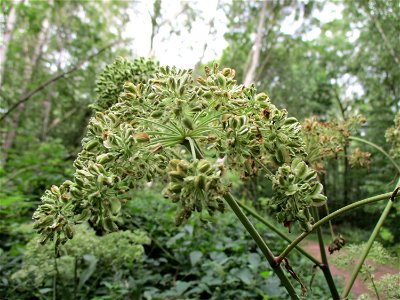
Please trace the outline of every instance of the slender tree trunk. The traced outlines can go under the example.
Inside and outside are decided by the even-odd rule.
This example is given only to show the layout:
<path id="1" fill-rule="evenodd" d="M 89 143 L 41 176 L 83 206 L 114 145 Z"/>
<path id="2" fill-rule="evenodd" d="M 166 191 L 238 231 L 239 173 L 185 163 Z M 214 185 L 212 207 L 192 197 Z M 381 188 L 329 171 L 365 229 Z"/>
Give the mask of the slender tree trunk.
<path id="1" fill-rule="evenodd" d="M 246 73 L 244 81 L 244 85 L 247 86 L 253 83 L 255 77 L 257 66 L 259 63 L 260 54 L 262 45 L 262 40 L 264 35 L 265 21 L 266 14 L 267 8 L 267 4 L 268 0 L 265 0 L 263 3 L 262 9 L 260 13 L 258 26 L 257 31 L 256 41 L 255 42 L 250 66 Z"/>
<path id="2" fill-rule="evenodd" d="M 398 56 L 397 56 L 394 48 L 387 37 L 380 23 L 376 14 L 371 14 L 371 12 L 367 6 L 367 12 L 369 16 L 374 22 L 374 24 L 379 33 L 380 34 L 385 46 L 388 50 L 394 60 L 397 64 L 400 64 L 400 60 Z"/>
<path id="3" fill-rule="evenodd" d="M 14 1 L 14 5 L 11 6 L 6 22 L 5 26 L 5 30 L 3 34 L 3 41 L 0 45 L 0 86 L 1 88 L 4 80 L 4 73 L 6 57 L 10 41 L 11 41 L 14 30 L 14 26 L 16 22 L 16 15 L 15 6 L 20 1 Z"/>
<path id="4" fill-rule="evenodd" d="M 344 206 L 345 205 L 349 204 L 349 191 L 351 188 L 351 184 L 349 181 L 349 177 L 350 167 L 348 157 L 349 152 L 347 143 L 344 145 L 343 154 L 344 154 L 343 163 L 343 194 L 343 196 L 342 194 Z M 346 121 L 345 109 L 341 101 L 337 90 L 335 89 L 334 91 L 336 100 L 339 107 L 341 117 L 343 121 Z"/>
<path id="5" fill-rule="evenodd" d="M 150 44 L 149 57 L 153 57 L 155 55 L 154 46 L 154 39 L 157 34 L 159 30 L 160 26 L 157 22 L 157 20 L 160 16 L 161 2 L 161 0 L 155 0 L 153 4 L 153 12 L 152 16 L 150 13 L 151 22 L 152 26 L 150 41 Z"/>
<path id="6" fill-rule="evenodd" d="M 41 136 L 41 141 L 46 141 L 47 137 L 48 128 L 49 124 L 50 116 L 52 108 L 52 95 L 50 94 L 48 98 L 43 101 L 43 120 Z"/>
<path id="7" fill-rule="evenodd" d="M 51 11 L 50 9 L 49 12 L 48 17 L 43 20 L 42 25 L 41 31 L 39 33 L 31 59 L 26 61 L 26 65 L 23 76 L 23 82 L 21 90 L 22 95 L 27 93 L 29 84 L 32 80 L 33 74 L 35 70 L 39 64 L 43 49 L 48 37 L 48 31 L 49 23 L 48 18 Z M 15 113 L 12 118 L 9 124 L 9 128 L 6 134 L 4 142 L 2 149 L 3 155 L 0 164 L 4 166 L 8 158 L 9 151 L 13 147 L 14 143 L 17 133 L 18 128 L 20 124 L 21 117 L 25 109 L 25 103 L 20 103 L 17 108 Z"/>

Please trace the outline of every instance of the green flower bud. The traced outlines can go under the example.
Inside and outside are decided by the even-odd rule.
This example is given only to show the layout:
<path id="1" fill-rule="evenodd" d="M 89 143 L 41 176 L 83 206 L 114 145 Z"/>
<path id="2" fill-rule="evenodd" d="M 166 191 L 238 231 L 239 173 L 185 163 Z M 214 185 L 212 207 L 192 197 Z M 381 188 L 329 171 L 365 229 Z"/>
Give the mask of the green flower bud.
<path id="1" fill-rule="evenodd" d="M 212 98 L 213 94 L 209 91 L 206 92 L 202 95 L 205 99 L 210 100 Z"/>
<path id="2" fill-rule="evenodd" d="M 160 110 L 161 111 L 156 111 L 152 112 L 150 116 L 154 118 L 158 118 L 162 116 L 163 112 Z"/>
<path id="3" fill-rule="evenodd" d="M 206 173 L 209 169 L 210 171 L 211 165 L 211 163 L 207 160 L 200 160 L 197 167 L 198 167 L 198 170 L 202 173 Z"/>
<path id="4" fill-rule="evenodd" d="M 190 130 L 193 130 L 193 125 L 192 120 L 188 119 L 190 118 L 184 117 L 186 118 L 183 118 L 182 122 L 185 127 Z"/>
<path id="5" fill-rule="evenodd" d="M 111 209 L 111 211 L 113 214 L 117 214 L 121 209 L 121 204 L 120 200 L 116 198 L 113 198 L 109 200 Z"/>
<path id="6" fill-rule="evenodd" d="M 195 188 L 200 189 L 204 189 L 206 184 L 206 176 L 202 174 L 197 176 L 196 176 L 194 180 L 194 184 Z"/>
<path id="7" fill-rule="evenodd" d="M 298 121 L 296 118 L 292 117 L 288 118 L 287 118 L 284 123 L 286 125 L 291 125 L 299 122 Z"/>
<path id="8" fill-rule="evenodd" d="M 142 143 L 150 141 L 149 135 L 146 133 L 144 132 L 140 132 L 138 133 L 134 136 L 137 142 Z"/>
<path id="9" fill-rule="evenodd" d="M 217 80 L 219 85 L 223 87 L 227 86 L 226 85 L 226 80 L 225 76 L 220 73 L 218 73 L 217 76 Z"/>
<path id="10" fill-rule="evenodd" d="M 171 171 L 168 173 L 172 180 L 176 179 L 177 180 L 181 180 L 179 181 L 184 180 L 182 179 L 186 177 L 186 174 L 181 171 Z"/>
<path id="11" fill-rule="evenodd" d="M 99 155 L 96 157 L 96 161 L 101 164 L 103 164 L 109 162 L 114 159 L 114 155 L 110 153 L 107 153 Z"/>
<path id="12" fill-rule="evenodd" d="M 92 139 L 94 140 L 91 140 L 84 146 L 85 150 L 89 151 L 94 148 L 100 144 L 97 139 Z"/>
<path id="13" fill-rule="evenodd" d="M 196 80 L 198 83 L 204 86 L 208 85 L 207 84 L 206 80 L 202 77 L 198 77 Z"/>
<path id="14" fill-rule="evenodd" d="M 128 81 L 124 83 L 123 87 L 125 91 L 135 94 L 137 94 L 137 89 L 135 85 L 131 82 Z"/>
<path id="15" fill-rule="evenodd" d="M 68 239 L 72 239 L 74 235 L 74 232 L 71 226 L 72 225 L 66 224 L 64 228 L 65 235 L 66 235 Z"/>
<path id="16" fill-rule="evenodd" d="M 169 188 L 169 190 L 175 193 L 180 193 L 183 187 L 181 184 L 177 183 L 170 183 Z"/>
<path id="17" fill-rule="evenodd" d="M 54 185 L 52 185 L 51 190 L 52 193 L 57 196 L 60 196 L 60 191 L 58 187 Z"/>
<path id="18" fill-rule="evenodd" d="M 76 222 L 84 222 L 88 220 L 90 218 L 91 214 L 90 209 L 86 208 L 87 209 L 83 209 L 81 213 L 75 218 Z"/>

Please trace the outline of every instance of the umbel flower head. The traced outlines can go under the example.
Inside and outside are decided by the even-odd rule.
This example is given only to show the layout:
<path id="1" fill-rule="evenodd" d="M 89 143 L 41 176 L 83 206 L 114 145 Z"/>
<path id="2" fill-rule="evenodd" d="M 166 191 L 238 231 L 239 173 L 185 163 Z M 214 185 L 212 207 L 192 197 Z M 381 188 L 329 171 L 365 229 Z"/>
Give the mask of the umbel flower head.
<path id="1" fill-rule="evenodd" d="M 68 181 L 58 188 L 54 187 L 42 197 L 43 203 L 34 214 L 35 226 L 43 236 L 43 242 L 56 238 L 60 243 L 73 236 L 73 224 L 87 220 L 95 227 L 106 232 L 118 230 L 116 223 L 122 204 L 130 198 L 129 191 L 143 187 L 144 183 L 161 179 L 167 180 L 163 195 L 177 203 L 176 225 L 180 225 L 195 212 L 206 211 L 210 214 L 226 210 L 222 198 L 229 190 L 229 184 L 224 176 L 227 170 L 234 170 L 241 173 L 243 179 L 258 175 L 260 169 L 272 174 L 267 168 L 278 169 L 278 173 L 269 176 L 277 193 L 277 198 L 283 210 L 299 217 L 300 211 L 312 205 L 318 205 L 324 200 L 314 176 L 300 179 L 293 183 L 290 174 L 299 164 L 308 172 L 312 172 L 302 161 L 306 154 L 300 133 L 301 127 L 296 119 L 288 116 L 286 110 L 279 110 L 270 101 L 266 94 L 257 92 L 254 86 L 246 87 L 234 81 L 235 71 L 229 67 L 221 70 L 215 64 L 212 69 L 205 67 L 205 76 L 194 80 L 190 70 L 180 70 L 172 67 L 162 67 L 145 82 L 126 81 L 122 84 L 123 92 L 111 99 L 113 105 L 104 111 L 100 111 L 90 120 L 85 137 L 82 142 L 83 149 L 74 163 L 76 170 L 72 181 Z M 300 191 L 285 198 L 284 187 L 277 184 L 281 179 L 288 188 L 298 183 Z M 98 85 L 98 93 L 103 96 L 110 88 L 106 85 Z M 118 86 L 122 79 L 110 77 L 109 81 Z M 297 207 L 283 203 L 290 203 L 298 203 Z"/>

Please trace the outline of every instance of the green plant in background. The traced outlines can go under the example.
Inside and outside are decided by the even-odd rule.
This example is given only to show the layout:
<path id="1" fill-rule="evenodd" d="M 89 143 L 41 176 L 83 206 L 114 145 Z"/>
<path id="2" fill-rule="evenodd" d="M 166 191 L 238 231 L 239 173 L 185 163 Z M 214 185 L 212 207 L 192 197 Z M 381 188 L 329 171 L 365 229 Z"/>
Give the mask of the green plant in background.
<path id="1" fill-rule="evenodd" d="M 38 238 L 32 239 L 27 245 L 22 268 L 11 276 L 15 286 L 20 292 L 35 290 L 35 287 L 44 285 L 47 281 L 53 281 L 54 287 L 57 282 L 58 289 L 62 289 L 72 286 L 70 294 L 84 293 L 82 290 L 89 279 L 94 279 L 97 272 L 101 272 L 101 268 L 112 269 L 131 268 L 142 260 L 144 252 L 143 245 L 150 242 L 149 238 L 142 232 L 137 230 L 133 231 L 121 231 L 102 236 L 96 236 L 94 230 L 84 225 L 76 226 L 75 238 L 63 248 L 62 256 L 57 259 L 54 255 L 54 250 L 51 245 L 41 246 L 38 242 Z M 52 289 L 47 289 L 36 292 L 40 295 L 48 293 Z M 27 286 L 27 282 L 32 283 Z"/>
<path id="2" fill-rule="evenodd" d="M 379 242 L 374 242 L 368 254 L 367 259 L 361 267 L 360 274 L 365 282 L 368 282 L 368 287 L 372 293 L 376 295 L 376 299 L 397 299 L 400 294 L 397 288 L 394 287 L 398 281 L 399 274 L 388 274 L 380 279 L 375 279 L 373 274 L 375 269 L 375 264 L 395 264 L 396 258 L 390 255 L 390 254 Z M 335 265 L 344 269 L 355 264 L 359 257 L 359 255 L 367 245 L 365 244 L 352 244 L 345 247 L 345 251 L 338 254 L 334 259 Z M 370 299 L 368 295 L 364 295 L 360 299 Z"/>
<path id="3" fill-rule="evenodd" d="M 287 260 L 287 255 L 304 238 L 315 229 L 318 233 L 323 263 L 316 263 L 323 271 L 334 299 L 340 299 L 326 260 L 320 226 L 335 217 L 356 207 L 391 197 L 392 202 L 397 193 L 389 193 L 356 202 L 333 213 L 320 220 L 316 208 L 327 201 L 315 172 L 306 163 L 307 153 L 301 133 L 301 126 L 296 119 L 288 116 L 286 110 L 279 110 L 269 100 L 266 94 L 257 92 L 254 86 L 246 87 L 234 81 L 235 71 L 228 68 L 221 70 L 215 64 L 212 69 L 205 68 L 206 75 L 193 80 L 190 71 L 167 67 L 163 67 L 144 83 L 124 82 L 123 91 L 117 99 L 112 86 L 110 96 L 116 102 L 109 109 L 98 113 L 90 120 L 86 137 L 82 140 L 83 149 L 74 163 L 76 170 L 73 181 L 66 181 L 58 187 L 53 185 L 42 198 L 42 204 L 34 214 L 35 228 L 41 235 L 40 242 L 55 241 L 55 254 L 60 256 L 63 244 L 74 237 L 75 224 L 88 220 L 99 231 L 112 232 L 117 230 L 122 204 L 130 200 L 132 191 L 143 188 L 148 181 L 165 182 L 164 196 L 177 203 L 176 224 L 183 225 L 194 212 L 214 214 L 215 210 L 224 211 L 226 202 L 252 237 L 292 298 L 298 299 L 297 293 L 283 271 L 282 264 L 297 281 L 302 283 Z M 266 178 L 271 180 L 275 195 L 272 201 L 279 209 L 278 220 L 288 226 L 298 220 L 303 233 L 288 246 L 279 256 L 275 257 L 266 242 L 242 211 L 230 192 L 231 185 L 224 176 L 229 170 L 241 173 L 242 179 L 253 177 L 261 171 L 267 173 Z M 117 77 L 115 81 L 117 86 L 122 77 Z M 107 90 L 103 84 L 98 89 Z M 280 230 L 270 226 L 276 233 Z M 301 284 L 304 293 L 306 288 Z"/>

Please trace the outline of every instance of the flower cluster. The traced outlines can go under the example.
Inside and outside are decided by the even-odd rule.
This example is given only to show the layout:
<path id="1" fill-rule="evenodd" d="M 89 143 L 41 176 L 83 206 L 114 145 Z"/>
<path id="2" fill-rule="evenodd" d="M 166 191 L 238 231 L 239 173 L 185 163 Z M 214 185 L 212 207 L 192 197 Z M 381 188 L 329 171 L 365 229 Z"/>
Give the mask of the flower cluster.
<path id="1" fill-rule="evenodd" d="M 356 148 L 355 148 L 349 157 L 349 163 L 351 167 L 369 167 L 371 163 L 371 153 L 360 150 L 362 149 Z"/>
<path id="2" fill-rule="evenodd" d="M 348 144 L 351 133 L 357 130 L 361 124 L 365 122 L 365 118 L 361 115 L 358 115 L 351 117 L 344 121 L 339 121 L 335 120 L 329 121 L 319 121 L 314 117 L 305 119 L 302 125 L 303 138 L 305 142 L 307 154 L 306 161 L 310 163 L 314 168 L 320 171 L 324 171 L 323 164 L 320 162 L 324 159 L 335 157 L 341 153 L 343 153 L 345 148 Z"/>
<path id="3" fill-rule="evenodd" d="M 397 112 L 397 113 L 394 120 L 394 125 L 391 127 L 387 129 L 385 136 L 387 141 L 392 144 L 391 155 L 395 158 L 400 158 L 400 112 Z"/>
<path id="4" fill-rule="evenodd" d="M 194 211 L 200 212 L 205 208 L 211 216 L 217 210 L 224 213 L 225 207 L 223 200 L 223 196 L 227 191 L 227 187 L 220 181 L 223 174 L 224 167 L 221 165 L 213 165 L 207 160 L 195 160 L 191 162 L 184 160 L 179 160 L 175 159 L 170 161 L 168 172 L 170 182 L 164 190 L 164 196 L 171 199 L 174 202 L 178 202 L 180 207 L 176 216 L 176 225 L 179 226 L 184 221 L 188 219 Z"/>
<path id="5" fill-rule="evenodd" d="M 285 164 L 279 168 L 277 172 L 272 178 L 272 184 L 275 192 L 271 202 L 276 205 L 278 209 L 278 213 L 277 217 L 279 221 L 284 223 L 290 229 L 291 224 L 297 220 L 304 231 L 310 231 L 313 220 L 309 212 L 309 207 L 314 206 L 319 206 L 325 203 L 326 197 L 321 194 L 323 186 L 317 181 L 317 173 L 306 165 L 304 161 L 297 158 L 292 161 L 291 165 Z"/>
<path id="6" fill-rule="evenodd" d="M 286 110 L 280 110 L 271 103 L 266 94 L 257 92 L 254 86 L 247 87 L 237 84 L 234 79 L 235 71 L 229 68 L 220 70 L 217 65 L 205 69 L 206 75 L 193 80 L 191 71 L 161 66 L 146 82 L 141 79 L 142 71 L 138 71 L 138 81 L 132 82 L 132 71 L 122 71 L 133 64 L 120 60 L 107 69 L 107 80 L 98 86 L 99 99 L 105 100 L 96 107 L 103 108 L 89 122 L 86 135 L 82 142 L 83 147 L 74 164 L 76 168 L 74 179 L 63 184 L 56 193 L 56 186 L 42 197 L 43 203 L 34 215 L 36 227 L 46 240 L 56 238 L 61 240 L 69 227 L 83 220 L 88 220 L 91 225 L 106 232 L 117 230 L 116 222 L 122 204 L 131 198 L 130 191 L 141 187 L 146 182 L 170 178 L 163 194 L 178 204 L 176 221 L 177 225 L 187 220 L 194 211 L 206 210 L 212 215 L 216 210 L 224 211 L 223 196 L 230 189 L 223 177 L 226 169 L 240 171 L 243 179 L 257 175 L 259 170 L 263 170 L 269 174 L 282 211 L 278 217 L 282 221 L 301 220 L 302 224 L 309 222 L 307 207 L 318 204 L 325 200 L 315 174 L 302 160 L 307 155 L 301 133 L 301 126 L 295 118 L 288 117 Z M 121 85 L 122 92 L 115 103 L 116 93 Z M 118 69 L 120 64 L 124 65 L 119 73 Z M 270 175 L 278 168 L 276 175 Z"/>
<path id="7" fill-rule="evenodd" d="M 103 111 L 109 108 L 114 104 L 118 102 L 118 98 L 123 89 L 123 84 L 127 81 L 138 83 L 145 83 L 155 72 L 159 71 L 159 63 L 152 60 L 146 60 L 141 57 L 134 60 L 132 62 L 122 57 L 118 57 L 113 64 L 106 66 L 96 82 L 95 92 L 98 94 L 95 103 L 90 106 L 97 111 Z"/>

